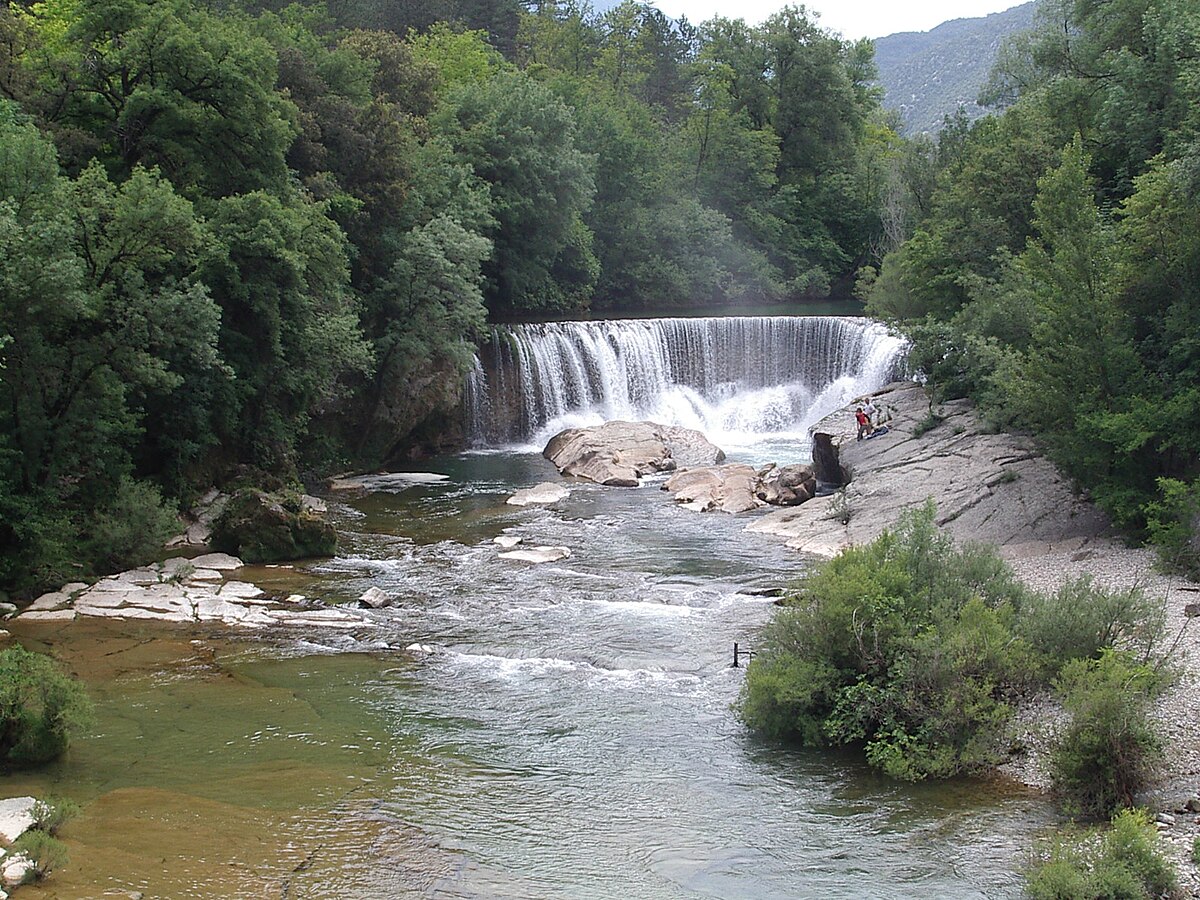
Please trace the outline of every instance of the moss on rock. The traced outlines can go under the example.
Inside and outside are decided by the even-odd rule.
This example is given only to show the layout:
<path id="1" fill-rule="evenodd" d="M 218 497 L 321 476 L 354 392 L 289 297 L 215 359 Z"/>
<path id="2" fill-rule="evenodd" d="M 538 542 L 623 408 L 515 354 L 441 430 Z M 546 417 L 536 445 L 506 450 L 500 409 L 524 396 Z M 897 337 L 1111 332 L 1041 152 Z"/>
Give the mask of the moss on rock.
<path id="1" fill-rule="evenodd" d="M 212 544 L 215 549 L 238 556 L 247 562 L 261 563 L 333 555 L 337 546 L 337 533 L 330 524 L 314 512 L 304 509 L 299 496 L 288 493 L 271 494 L 254 488 L 244 488 L 235 493 L 213 526 Z"/>

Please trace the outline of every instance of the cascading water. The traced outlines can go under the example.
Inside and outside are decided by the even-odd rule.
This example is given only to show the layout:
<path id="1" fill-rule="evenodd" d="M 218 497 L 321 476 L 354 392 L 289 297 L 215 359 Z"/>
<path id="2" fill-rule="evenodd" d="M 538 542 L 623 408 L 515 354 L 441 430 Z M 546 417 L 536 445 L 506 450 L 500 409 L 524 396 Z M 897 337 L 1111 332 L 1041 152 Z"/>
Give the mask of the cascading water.
<path id="1" fill-rule="evenodd" d="M 898 374 L 908 344 L 880 324 L 864 318 L 779 316 L 646 319 L 498 326 L 470 376 L 466 398 L 469 435 L 475 447 L 521 444 L 539 445 L 559 429 L 617 419 L 644 419 L 696 428 L 727 448 L 758 442 L 766 435 L 806 441 L 808 426 L 857 395 L 878 388 Z"/>

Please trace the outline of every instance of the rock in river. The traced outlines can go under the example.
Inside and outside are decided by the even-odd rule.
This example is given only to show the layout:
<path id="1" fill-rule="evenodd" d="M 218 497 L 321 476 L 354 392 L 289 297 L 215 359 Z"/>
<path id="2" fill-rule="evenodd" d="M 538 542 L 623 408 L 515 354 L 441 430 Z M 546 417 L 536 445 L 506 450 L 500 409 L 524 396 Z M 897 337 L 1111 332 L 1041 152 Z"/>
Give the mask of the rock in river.
<path id="1" fill-rule="evenodd" d="M 533 563 L 544 563 L 557 561 L 568 557 L 572 554 L 568 547 L 545 546 L 527 547 L 497 554 L 500 558 L 518 560 Z"/>
<path id="2" fill-rule="evenodd" d="M 564 499 L 569 496 L 569 491 L 564 485 L 548 482 L 543 482 L 531 488 L 519 490 L 505 502 L 510 505 L 521 506 L 548 504 L 552 504 Z"/>
<path id="3" fill-rule="evenodd" d="M 672 471 L 681 466 L 711 466 L 723 461 L 726 455 L 697 431 L 677 426 L 666 426 L 648 422 L 630 422 L 615 421 L 588 428 L 568 429 L 556 435 L 548 442 L 543 455 L 554 463 L 562 474 L 576 476 L 609 486 L 637 486 L 641 477 L 649 474 Z"/>

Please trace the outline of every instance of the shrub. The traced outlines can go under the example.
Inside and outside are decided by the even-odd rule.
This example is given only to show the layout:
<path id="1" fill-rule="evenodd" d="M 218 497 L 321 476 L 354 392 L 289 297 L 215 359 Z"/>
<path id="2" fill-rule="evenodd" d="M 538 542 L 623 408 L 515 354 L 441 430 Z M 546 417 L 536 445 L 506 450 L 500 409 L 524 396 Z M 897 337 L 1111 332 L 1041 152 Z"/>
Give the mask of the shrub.
<path id="1" fill-rule="evenodd" d="M 1071 719 L 1069 726 L 1054 742 L 1049 759 L 1050 775 L 1068 813 L 1076 815 L 1105 818 L 1123 806 L 1132 806 L 1137 793 L 1146 785 L 1161 755 L 1161 741 L 1148 715 L 1152 702 L 1169 681 L 1164 673 L 1117 651 L 1107 650 L 1097 660 L 1077 659 L 1064 666 L 1055 686 Z"/>
<path id="2" fill-rule="evenodd" d="M 61 672 L 55 663 L 48 657 L 15 646 L 0 652 L 0 760 L 11 766 L 35 765 L 57 757 L 66 750 L 72 733 L 85 725 L 90 718 L 91 705 L 82 687 Z"/>
<path id="3" fill-rule="evenodd" d="M 977 547 L 958 548 L 933 524 L 934 508 L 932 503 L 905 515 L 897 526 L 866 546 L 849 549 L 813 571 L 762 635 L 758 654 L 749 667 L 738 707 L 742 720 L 759 732 L 808 744 L 863 744 L 869 763 L 893 776 L 911 780 L 948 776 L 985 767 L 997 758 L 1010 711 L 1005 697 L 1024 683 L 1032 664 L 1030 646 L 1013 632 L 1012 622 L 1026 595 L 995 551 Z"/>
<path id="4" fill-rule="evenodd" d="M 1028 876 L 1028 893 L 1036 900 L 1094 900 L 1099 897 L 1120 900 L 1149 900 L 1172 895 L 1176 887 L 1176 874 L 1158 846 L 1158 837 L 1149 816 L 1143 810 L 1123 810 L 1112 819 L 1111 828 L 1102 833 L 1089 829 L 1072 838 L 1057 840 L 1044 860 L 1033 867 Z"/>
<path id="5" fill-rule="evenodd" d="M 64 798 L 52 797 L 36 801 L 31 811 L 34 819 L 33 827 L 52 835 L 56 834 L 60 827 L 79 813 L 79 806 L 74 802 Z"/>
<path id="6" fill-rule="evenodd" d="M 68 852 L 65 844 L 47 832 L 35 828 L 25 832 L 12 844 L 11 851 L 15 853 L 24 853 L 35 865 L 35 878 L 44 878 L 51 870 L 61 867 L 67 863 Z"/>
<path id="7" fill-rule="evenodd" d="M 1150 540 L 1156 547 L 1164 567 L 1168 571 L 1187 575 L 1194 578 L 1200 575 L 1200 480 L 1190 484 L 1174 479 L 1160 478 L 1157 483 L 1159 497 L 1145 506 Z"/>
<path id="8" fill-rule="evenodd" d="M 1164 611 L 1161 603 L 1150 598 L 1138 589 L 1110 591 L 1095 585 L 1090 577 L 1086 576 L 1067 583 L 1054 595 L 1030 595 L 1020 627 L 1022 633 L 1040 655 L 1047 677 L 1054 677 L 1064 664 L 1072 660 L 1095 658 L 1106 648 L 1119 648 L 1147 658 L 1162 636 L 1164 625 Z"/>

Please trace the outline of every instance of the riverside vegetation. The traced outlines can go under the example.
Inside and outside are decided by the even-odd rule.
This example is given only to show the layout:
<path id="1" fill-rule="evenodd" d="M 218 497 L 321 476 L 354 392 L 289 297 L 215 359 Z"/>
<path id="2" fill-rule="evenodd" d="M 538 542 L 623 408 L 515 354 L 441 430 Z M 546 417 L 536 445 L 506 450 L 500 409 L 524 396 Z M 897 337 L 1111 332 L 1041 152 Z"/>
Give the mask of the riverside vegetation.
<path id="1" fill-rule="evenodd" d="M 1031 874 L 1030 891 L 1035 897 L 1157 897 L 1173 887 L 1176 876 L 1155 845 L 1154 828 L 1141 813 L 1129 813 L 1139 793 L 1150 784 L 1163 747 L 1150 714 L 1153 701 L 1169 684 L 1161 604 L 1137 591 L 1109 591 L 1084 579 L 1067 583 L 1054 596 L 1041 595 L 1026 588 L 991 546 L 957 546 L 935 526 L 932 500 L 868 544 L 846 550 L 808 574 L 761 634 L 759 649 L 748 669 L 737 711 L 749 727 L 765 735 L 810 746 L 861 746 L 871 767 L 906 781 L 986 773 L 1015 751 L 1010 724 L 1017 704 L 1053 694 L 1069 719 L 1053 738 L 1045 764 L 1064 812 L 1092 819 L 1113 817 L 1113 830 L 1101 837 L 1061 838 Z"/>
<path id="2" fill-rule="evenodd" d="M 298 478 L 348 467 L 373 467 L 417 449 L 453 442 L 461 385 L 487 317 L 770 301 L 822 295 L 851 281 L 877 231 L 881 174 L 899 139 L 878 106 L 869 42 L 848 42 L 821 29 L 800 8 L 786 7 L 759 27 L 720 18 L 696 27 L 630 1 L 600 16 L 569 3 L 472 2 L 298 4 L 51 0 L 0 7 L 0 308 L 0 590 L 19 595 L 143 562 L 159 547 L 179 508 L 215 483 Z"/>

